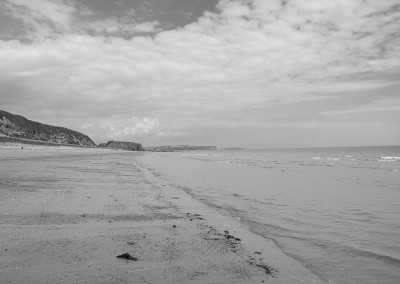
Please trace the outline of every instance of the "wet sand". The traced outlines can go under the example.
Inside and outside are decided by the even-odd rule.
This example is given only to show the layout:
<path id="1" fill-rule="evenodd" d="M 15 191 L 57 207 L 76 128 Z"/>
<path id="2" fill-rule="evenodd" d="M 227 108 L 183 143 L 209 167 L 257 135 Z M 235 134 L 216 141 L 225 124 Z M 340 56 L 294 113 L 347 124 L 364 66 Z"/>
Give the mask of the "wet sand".
<path id="1" fill-rule="evenodd" d="M 145 153 L 89 149 L 30 147 L 22 148 L 0 148 L 0 283 L 322 283 L 319 279 L 307 271 L 303 266 L 279 251 L 272 243 L 250 233 L 244 228 L 190 198 L 186 193 L 164 183 L 150 170 L 136 162 L 136 157 Z M 116 258 L 126 252 L 132 259 Z"/>

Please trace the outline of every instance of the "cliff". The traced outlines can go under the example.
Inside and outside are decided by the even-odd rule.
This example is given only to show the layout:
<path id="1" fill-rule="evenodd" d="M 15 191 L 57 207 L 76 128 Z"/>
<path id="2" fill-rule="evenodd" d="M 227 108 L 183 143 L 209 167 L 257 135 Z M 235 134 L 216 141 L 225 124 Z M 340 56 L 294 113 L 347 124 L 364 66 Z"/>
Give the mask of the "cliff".
<path id="1" fill-rule="evenodd" d="M 104 147 L 116 149 L 121 149 L 131 151 L 143 151 L 143 149 L 142 144 L 133 142 L 129 142 L 113 141 L 108 141 L 107 143 L 103 143 L 99 144 L 99 147 Z"/>
<path id="2" fill-rule="evenodd" d="M 44 141 L 57 144 L 64 144 L 96 147 L 95 143 L 87 136 L 79 132 L 62 127 L 52 126 L 29 120 L 22 116 L 13 114 L 0 110 L 0 136 L 7 137 L 12 137 L 24 139 Z"/>

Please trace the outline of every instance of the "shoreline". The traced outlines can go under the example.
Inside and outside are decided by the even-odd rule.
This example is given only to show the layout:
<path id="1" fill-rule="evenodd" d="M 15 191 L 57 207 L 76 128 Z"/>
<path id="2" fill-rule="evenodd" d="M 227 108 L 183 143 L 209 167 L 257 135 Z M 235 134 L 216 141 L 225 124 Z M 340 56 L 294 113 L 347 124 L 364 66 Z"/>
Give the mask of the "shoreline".
<path id="1" fill-rule="evenodd" d="M 195 200 L 183 191 L 166 184 L 137 161 L 137 157 L 145 153 L 117 151 L 105 151 L 101 149 L 71 149 L 67 151 L 51 147 L 51 151 L 32 151 L 0 149 L 0 227 L 1 231 L 0 248 L 0 281 L 12 283 L 79 282 L 100 283 L 297 283 L 302 282 L 323 283 L 299 263 L 285 255 L 272 243 L 250 232 L 233 219 L 225 217 Z M 116 258 L 126 253 L 130 255 L 132 260 Z"/>
<path id="2" fill-rule="evenodd" d="M 230 231 L 234 236 L 239 238 L 246 254 L 241 256 L 250 260 L 256 257 L 261 264 L 269 265 L 277 270 L 276 277 L 273 281 L 270 279 L 265 283 L 328 283 L 302 265 L 299 261 L 285 253 L 272 239 L 268 239 L 263 236 L 251 231 L 247 226 L 232 216 L 226 216 L 222 214 L 214 207 L 208 205 L 206 201 L 198 200 L 189 192 L 175 184 L 171 184 L 167 181 L 162 179 L 156 169 L 150 167 L 142 161 L 138 162 L 147 179 L 156 184 L 163 186 L 165 195 L 170 203 L 176 205 L 183 211 L 196 211 L 212 228 L 217 228 L 221 231 Z"/>
<path id="3" fill-rule="evenodd" d="M 59 147 L 80 148 L 96 148 L 98 147 L 80 145 L 76 144 L 70 144 L 58 143 L 46 141 L 38 140 L 34 140 L 22 138 L 4 136 L 0 136 L 0 147 L 14 147 L 29 146 L 33 147 L 34 146 L 38 146 L 50 148 L 53 147 Z"/>

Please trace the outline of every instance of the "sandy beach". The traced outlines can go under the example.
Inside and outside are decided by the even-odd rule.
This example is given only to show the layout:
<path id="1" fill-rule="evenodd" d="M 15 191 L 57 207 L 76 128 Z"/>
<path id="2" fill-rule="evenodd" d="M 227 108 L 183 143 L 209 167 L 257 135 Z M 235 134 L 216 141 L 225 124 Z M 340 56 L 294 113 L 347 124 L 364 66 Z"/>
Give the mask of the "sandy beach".
<path id="1" fill-rule="evenodd" d="M 136 157 L 145 153 L 90 149 L 72 149 L 37 147 L 27 147 L 23 148 L 0 148 L 0 283 L 323 283 L 299 263 L 284 254 L 271 242 L 251 233 L 233 219 L 222 216 L 208 207 L 193 199 L 183 191 L 161 181 L 154 172 L 136 162 Z"/>

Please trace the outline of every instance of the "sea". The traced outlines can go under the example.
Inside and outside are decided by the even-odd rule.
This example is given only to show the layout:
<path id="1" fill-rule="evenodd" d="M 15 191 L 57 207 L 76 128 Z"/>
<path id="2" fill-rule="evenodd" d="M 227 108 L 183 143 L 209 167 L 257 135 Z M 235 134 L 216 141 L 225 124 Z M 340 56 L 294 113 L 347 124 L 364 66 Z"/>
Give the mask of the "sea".
<path id="1" fill-rule="evenodd" d="M 329 148 L 291 149 L 193 151 L 164 153 L 148 153 L 138 158 L 139 163 L 143 163 L 156 170 L 160 178 L 182 190 L 203 203 L 218 210 L 220 214 L 234 218 L 240 222 L 253 233 L 271 240 L 287 255 L 302 263 L 307 269 L 328 283 L 400 283 L 400 146 L 386 146 L 384 147 L 351 147 Z"/>

